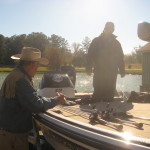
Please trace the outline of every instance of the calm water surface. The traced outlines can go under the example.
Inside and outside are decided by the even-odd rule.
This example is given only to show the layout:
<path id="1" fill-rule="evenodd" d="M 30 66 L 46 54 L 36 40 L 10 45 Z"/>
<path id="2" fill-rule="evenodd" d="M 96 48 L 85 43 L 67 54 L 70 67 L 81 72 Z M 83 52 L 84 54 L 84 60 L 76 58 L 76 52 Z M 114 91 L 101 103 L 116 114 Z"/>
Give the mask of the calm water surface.
<path id="1" fill-rule="evenodd" d="M 131 74 L 127 75 L 123 78 L 120 78 L 120 75 L 118 75 L 117 82 L 117 86 L 116 86 L 118 91 L 125 91 L 129 92 L 134 90 L 135 91 L 139 92 L 140 91 L 140 87 L 142 80 L 142 76 L 140 75 L 129 75 Z M 77 91 L 78 92 L 86 92 L 93 91 L 92 80 L 93 80 L 92 76 L 87 76 L 86 73 L 77 73 L 76 81 L 76 85 L 75 88 Z M 41 79 L 43 74 L 36 74 L 36 75 L 33 80 L 34 82 L 34 87 L 37 89 L 39 87 L 39 83 Z M 8 73 L 0 73 L 0 88 L 1 86 L 3 81 Z"/>
<path id="2" fill-rule="evenodd" d="M 134 90 L 135 91 L 139 92 L 140 90 L 140 86 L 142 82 L 142 76 L 140 75 L 127 75 L 123 78 L 119 77 L 121 76 L 119 74 L 117 78 L 117 83 L 116 87 L 118 91 L 124 91 L 129 92 Z M 93 87 L 92 84 L 93 78 L 92 76 L 88 76 L 84 73 L 77 73 L 77 75 L 76 88 L 78 92 L 93 91 Z"/>

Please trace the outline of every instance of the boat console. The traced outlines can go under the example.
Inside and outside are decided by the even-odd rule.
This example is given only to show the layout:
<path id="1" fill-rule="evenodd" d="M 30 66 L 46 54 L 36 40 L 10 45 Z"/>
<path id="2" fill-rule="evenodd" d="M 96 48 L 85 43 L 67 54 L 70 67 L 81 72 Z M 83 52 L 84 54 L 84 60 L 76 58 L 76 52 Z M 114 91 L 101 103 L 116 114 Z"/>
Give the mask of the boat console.
<path id="1" fill-rule="evenodd" d="M 38 91 L 38 94 L 45 97 L 52 97 L 56 96 L 56 92 L 58 92 L 62 93 L 68 97 L 70 98 L 74 98 L 75 97 L 75 93 L 74 86 L 68 75 L 69 74 L 59 73 L 46 73 L 42 78 L 40 85 L 40 87 Z"/>

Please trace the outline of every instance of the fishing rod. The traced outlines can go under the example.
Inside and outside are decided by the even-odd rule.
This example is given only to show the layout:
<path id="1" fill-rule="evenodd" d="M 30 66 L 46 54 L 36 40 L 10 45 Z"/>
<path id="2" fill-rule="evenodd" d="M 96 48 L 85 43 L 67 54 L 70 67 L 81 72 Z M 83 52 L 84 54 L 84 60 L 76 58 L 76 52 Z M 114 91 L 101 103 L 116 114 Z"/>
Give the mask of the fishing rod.
<path id="1" fill-rule="evenodd" d="M 135 126 L 140 129 L 143 127 L 143 123 L 140 123 L 133 121 L 121 120 L 123 119 L 118 118 L 118 116 L 114 109 L 113 108 L 109 108 L 110 106 L 109 102 L 106 107 L 107 109 L 107 110 L 102 112 L 101 114 L 101 118 L 107 120 L 115 121 L 122 124 L 123 123 L 131 124 Z"/>
<path id="2" fill-rule="evenodd" d="M 102 116 L 97 113 L 99 112 L 94 111 L 96 112 L 91 113 L 89 117 L 90 122 L 97 122 L 103 125 L 110 126 L 114 127 L 119 131 L 123 129 L 123 125 L 116 123 L 112 123 L 114 122 L 107 121 L 101 117 Z"/>
<path id="3" fill-rule="evenodd" d="M 150 121 L 150 118 L 146 117 L 139 117 L 131 115 L 127 115 L 128 118 L 138 119 Z"/>
<path id="4" fill-rule="evenodd" d="M 84 118 L 89 120 L 91 122 L 97 122 L 103 125 L 115 127 L 118 131 L 123 129 L 123 125 L 116 123 L 112 123 L 114 122 L 107 121 L 101 118 L 100 119 L 99 112 L 98 113 L 97 109 L 89 110 L 89 111 L 86 109 L 84 109 L 84 111 L 87 110 L 85 111 L 87 112 L 83 112 L 83 110 L 82 110 L 78 108 L 67 107 L 69 106 L 66 107 L 60 106 L 58 107 L 64 111 L 68 112 L 75 115 L 78 115 Z"/>
<path id="5" fill-rule="evenodd" d="M 124 120 L 117 118 L 113 118 L 113 120 L 118 122 L 121 123 L 125 123 L 133 125 L 140 129 L 143 127 L 143 123 L 139 123 L 134 121 L 130 121 Z"/>
<path id="6" fill-rule="evenodd" d="M 68 106 L 66 107 L 61 105 L 60 108 L 61 110 L 62 108 L 64 112 L 65 111 L 75 115 L 78 115 L 86 119 L 89 119 L 91 123 L 92 122 L 96 122 L 95 121 L 101 124 L 109 126 L 113 126 L 114 127 L 118 130 L 122 130 L 123 128 L 124 127 L 120 124 L 124 123 L 133 125 L 140 129 L 143 127 L 143 123 L 139 123 L 134 121 L 121 120 L 123 119 L 118 118 L 118 114 L 114 111 L 116 110 L 112 108 L 110 108 L 110 103 L 107 103 L 106 106 L 106 110 L 104 111 L 99 111 L 96 109 L 96 105 L 95 104 L 91 110 L 89 109 L 78 108 L 74 108 L 70 106 Z M 127 115 L 126 117 L 142 119 L 150 120 L 150 118 L 140 117 L 135 117 L 131 115 Z M 111 121 L 109 120 L 114 121 L 119 123 L 117 123 L 109 122 Z"/>

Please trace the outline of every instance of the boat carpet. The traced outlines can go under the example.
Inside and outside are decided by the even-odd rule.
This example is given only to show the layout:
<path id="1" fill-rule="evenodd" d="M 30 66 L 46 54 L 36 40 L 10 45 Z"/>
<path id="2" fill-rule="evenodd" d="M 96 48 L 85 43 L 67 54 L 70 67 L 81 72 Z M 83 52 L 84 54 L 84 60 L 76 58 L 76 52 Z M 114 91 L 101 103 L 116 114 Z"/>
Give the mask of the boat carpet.
<path id="1" fill-rule="evenodd" d="M 146 118 L 150 118 L 150 104 L 148 103 L 133 103 L 134 108 L 128 111 L 127 112 L 128 116 L 130 116 L 131 117 L 126 117 L 122 118 L 123 120 L 134 121 L 138 122 L 139 123 L 143 123 L 143 127 L 142 128 L 138 128 L 134 125 L 133 124 L 123 123 L 123 128 L 121 131 L 117 131 L 117 132 L 121 132 L 127 134 L 128 138 L 131 135 L 136 136 L 141 138 L 145 138 L 150 139 L 150 119 L 148 119 L 146 120 Z M 85 109 L 84 111 L 83 106 L 77 105 L 73 105 L 75 106 L 57 106 L 52 109 L 49 109 L 48 112 L 51 113 L 57 113 L 57 115 L 64 116 L 71 119 L 83 122 L 87 124 L 91 124 L 93 126 L 98 127 L 109 130 L 116 131 L 116 129 L 111 127 L 111 126 L 102 125 L 102 124 L 95 122 L 91 123 L 89 120 L 89 115 L 91 114 L 90 110 L 89 112 Z M 145 117 L 145 119 L 145 120 L 142 119 L 143 118 L 139 119 L 135 117 Z"/>

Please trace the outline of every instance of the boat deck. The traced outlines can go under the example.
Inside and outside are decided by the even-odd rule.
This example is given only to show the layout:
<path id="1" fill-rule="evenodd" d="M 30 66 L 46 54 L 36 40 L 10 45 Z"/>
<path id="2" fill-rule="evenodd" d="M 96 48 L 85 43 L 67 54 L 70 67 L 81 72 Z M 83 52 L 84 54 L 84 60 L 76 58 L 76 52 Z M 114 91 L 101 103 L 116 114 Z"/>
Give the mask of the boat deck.
<path id="1" fill-rule="evenodd" d="M 117 132 L 122 133 L 126 136 L 128 136 L 124 138 L 130 138 L 131 135 L 136 136 L 142 138 L 150 139 L 150 120 L 146 120 L 134 118 L 129 118 L 128 117 L 128 121 L 135 121 L 141 123 L 143 123 L 143 127 L 140 129 L 135 126 L 131 124 L 124 123 L 123 125 L 123 129 L 121 131 L 117 131 L 116 128 L 115 128 L 111 126 L 103 125 L 99 123 L 95 122 L 94 123 L 90 123 L 89 118 L 89 113 L 81 110 L 81 106 L 79 105 L 75 105 L 73 106 L 56 106 L 55 108 L 51 109 L 48 110 L 48 113 L 53 113 L 71 119 L 78 121 L 80 121 L 86 124 L 96 127 L 100 127 L 100 128 Z M 127 112 L 127 113 L 136 117 L 141 117 L 150 118 L 150 104 L 148 103 L 133 103 L 134 107 L 133 109 Z M 127 120 L 127 119 L 123 119 L 126 120 Z M 74 111 L 71 111 L 72 110 Z"/>

